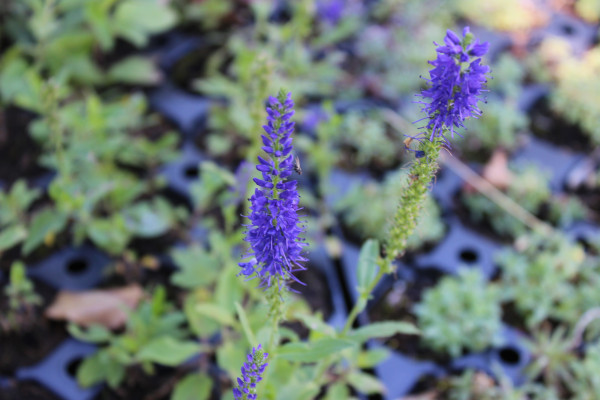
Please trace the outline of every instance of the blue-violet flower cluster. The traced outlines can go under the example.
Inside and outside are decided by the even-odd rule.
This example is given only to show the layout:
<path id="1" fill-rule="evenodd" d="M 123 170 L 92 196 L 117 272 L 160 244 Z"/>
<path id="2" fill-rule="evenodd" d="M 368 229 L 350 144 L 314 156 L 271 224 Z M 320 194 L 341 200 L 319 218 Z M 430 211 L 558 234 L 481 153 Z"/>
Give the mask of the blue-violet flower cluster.
<path id="1" fill-rule="evenodd" d="M 470 116 L 476 118 L 482 114 L 477 104 L 481 99 L 487 79 L 486 75 L 490 70 L 489 66 L 481 65 L 481 56 L 487 53 L 489 46 L 487 42 L 479 43 L 469 31 L 469 27 L 464 27 L 462 39 L 451 30 L 447 30 L 443 46 L 433 42 L 437 47 L 437 56 L 436 60 L 428 62 L 435 67 L 430 71 L 429 88 L 421 92 L 419 96 L 426 100 L 418 102 L 424 105 L 422 109 L 427 115 L 428 123 L 424 126 L 430 133 L 430 141 L 437 137 L 448 143 L 445 132 L 449 130 L 453 138 L 455 131 L 453 129 L 464 126 L 463 121 Z"/>
<path id="2" fill-rule="evenodd" d="M 247 355 L 247 361 L 241 368 L 242 377 L 237 379 L 237 387 L 233 389 L 233 392 L 235 400 L 257 400 L 256 388 L 256 384 L 262 380 L 262 376 L 268 363 L 265 363 L 269 353 L 264 353 L 260 344 L 257 348 L 253 348 L 252 353 Z"/>
<path id="3" fill-rule="evenodd" d="M 251 205 L 245 240 L 251 245 L 247 256 L 251 260 L 238 264 L 242 268 L 241 275 L 252 276 L 256 272 L 260 278 L 262 287 L 270 287 L 274 280 L 285 280 L 292 279 L 299 282 L 292 272 L 305 269 L 301 263 L 307 260 L 302 255 L 302 249 L 306 244 L 299 235 L 304 231 L 298 216 L 299 197 L 296 180 L 288 180 L 294 171 L 294 163 L 292 137 L 294 122 L 289 121 L 294 114 L 291 93 L 280 92 L 278 98 L 270 97 L 267 109 L 267 125 L 263 126 L 265 132 L 262 136 L 263 149 L 268 155 L 267 159 L 259 156 L 256 169 L 262 173 L 262 179 L 253 178 L 258 186 L 250 199 Z"/>

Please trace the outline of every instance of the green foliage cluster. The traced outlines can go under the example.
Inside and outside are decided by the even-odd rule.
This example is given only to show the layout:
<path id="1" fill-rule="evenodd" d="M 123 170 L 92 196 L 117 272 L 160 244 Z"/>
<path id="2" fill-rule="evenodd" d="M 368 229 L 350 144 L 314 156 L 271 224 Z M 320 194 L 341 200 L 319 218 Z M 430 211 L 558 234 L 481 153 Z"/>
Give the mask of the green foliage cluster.
<path id="1" fill-rule="evenodd" d="M 501 376 L 499 386 L 493 385 L 492 378 L 472 370 L 466 370 L 462 375 L 450 378 L 448 385 L 447 395 L 449 400 L 559 400 L 559 396 L 553 388 L 536 383 L 527 383 L 518 387 L 514 387 L 508 378 Z"/>
<path id="2" fill-rule="evenodd" d="M 489 152 L 499 148 L 513 149 L 517 146 L 517 134 L 524 132 L 528 125 L 528 119 L 524 113 L 518 109 L 515 101 L 501 98 L 495 96 L 489 98 L 484 110 L 483 114 L 479 119 L 470 122 L 469 129 L 477 134 L 471 135 L 463 141 L 459 142 L 459 146 L 464 149 L 480 151 L 482 148 Z"/>
<path id="3" fill-rule="evenodd" d="M 372 12 L 374 23 L 365 25 L 357 37 L 357 52 L 362 62 L 360 73 L 363 77 L 357 82 L 363 86 L 356 89 L 368 93 L 374 92 L 385 99 L 396 101 L 399 95 L 405 94 L 411 96 L 418 91 L 422 84 L 418 79 L 405 79 L 409 77 L 427 76 L 428 66 L 426 61 L 434 58 L 435 53 L 431 43 L 446 34 L 443 27 L 452 25 L 452 14 L 443 8 L 436 5 L 436 1 L 423 1 L 418 3 L 404 0 L 385 0 L 377 3 Z"/>
<path id="4" fill-rule="evenodd" d="M 585 353 L 581 358 L 577 357 L 574 351 L 576 340 L 580 339 L 569 335 L 565 326 L 561 325 L 551 331 L 547 329 L 536 332 L 530 345 L 535 358 L 534 362 L 529 366 L 528 373 L 533 380 L 542 377 L 548 388 L 553 388 L 557 393 L 561 393 L 563 398 L 567 397 L 572 399 L 583 400 L 593 399 L 597 397 L 600 389 L 597 374 L 599 350 L 597 342 L 593 342 L 586 346 Z"/>
<path id="5" fill-rule="evenodd" d="M 600 116 L 600 112 L 596 106 L 599 100 L 600 82 L 597 78 L 600 68 L 600 45 L 589 50 L 580 60 L 573 57 L 566 57 L 560 62 L 555 71 L 556 87 L 551 96 L 551 105 L 554 110 L 565 117 L 567 121 L 579 125 L 584 132 L 590 137 L 590 141 L 595 145 L 600 144 L 600 129 L 596 122 Z"/>
<path id="6" fill-rule="evenodd" d="M 59 108 L 48 110 L 48 114 L 32 123 L 31 134 L 45 150 L 39 161 L 48 168 L 58 172 L 47 189 L 51 202 L 32 213 L 23 213 L 39 195 L 39 191 L 27 189 L 22 181 L 15 183 L 9 192 L 0 196 L 0 202 L 8 204 L 7 213 L 2 222 L 7 228 L 0 241 L 0 249 L 7 249 L 21 243 L 24 256 L 43 245 L 52 246 L 57 236 L 66 230 L 70 231 L 75 244 L 82 243 L 86 238 L 107 252 L 116 255 L 121 254 L 134 237 L 148 238 L 163 235 L 172 229 L 186 217 L 186 210 L 172 206 L 163 197 L 155 195 L 162 185 L 157 173 L 160 165 L 174 158 L 177 141 L 175 134 L 166 132 L 156 141 L 144 136 L 144 129 L 153 129 L 154 123 L 145 117 L 146 106 L 142 96 L 133 96 L 113 101 L 102 101 L 97 95 L 89 94 L 82 99 L 69 102 Z M 144 171 L 143 181 L 134 171 Z"/>
<path id="7" fill-rule="evenodd" d="M 177 22 L 177 15 L 168 5 L 144 0 L 102 0 L 90 2 L 85 0 L 28 0 L 8 2 L 6 32 L 15 44 L 6 52 L 0 65 L 0 92 L 4 100 L 12 102 L 22 107 L 40 110 L 44 76 L 51 76 L 61 82 L 63 89 L 66 85 L 85 86 L 117 83 L 142 84 L 154 84 L 161 76 L 150 59 L 139 56 L 131 56 L 110 65 L 95 56 L 97 48 L 104 54 L 114 49 L 118 39 L 123 39 L 138 47 L 147 45 L 150 35 L 167 30 Z"/>
<path id="8" fill-rule="evenodd" d="M 573 362 L 570 366 L 573 375 L 573 379 L 567 382 L 574 394 L 572 398 L 575 400 L 591 400 L 600 397 L 600 378 L 597 373 L 600 363 L 600 345 L 596 342 L 589 345 L 581 362 Z"/>
<path id="9" fill-rule="evenodd" d="M 529 165 L 513 169 L 512 176 L 506 194 L 525 209 L 535 215 L 539 215 L 545 212 L 549 221 L 560 227 L 567 227 L 575 221 L 583 219 L 586 215 L 586 207 L 574 196 L 558 196 L 551 193 L 547 176 L 535 166 Z M 486 221 L 499 234 L 513 237 L 517 237 L 526 233 L 526 229 L 522 222 L 514 217 L 509 215 L 497 205 L 481 194 L 477 193 L 467 193 L 462 196 L 462 201 L 467 207 L 472 219 L 477 222 Z"/>
<path id="10" fill-rule="evenodd" d="M 542 25 L 546 21 L 549 16 L 549 11 L 540 4 L 533 2 L 522 2 L 519 0 L 492 0 L 484 2 L 479 2 L 475 0 L 457 0 L 452 2 L 457 14 L 470 20 L 476 21 L 486 28 L 502 31 L 517 31 L 529 29 Z M 487 18 L 480 18 L 483 14 Z"/>
<path id="11" fill-rule="evenodd" d="M 534 327 L 549 319 L 574 324 L 583 313 L 597 304 L 600 299 L 592 289 L 596 285 L 600 262 L 597 257 L 586 253 L 580 245 L 572 242 L 561 236 L 551 238 L 529 238 L 529 244 L 523 252 L 509 251 L 500 254 L 498 261 L 503 270 L 502 278 L 506 299 L 513 302 L 530 327 Z"/>
<path id="12" fill-rule="evenodd" d="M 11 266 L 9 282 L 4 289 L 4 293 L 8 301 L 8 310 L 5 315 L 0 316 L 0 332 L 20 332 L 25 330 L 35 323 L 35 308 L 42 304 L 42 299 L 35 291 L 32 281 L 27 278 L 25 265 L 21 262 L 16 262 Z"/>
<path id="13" fill-rule="evenodd" d="M 126 377 L 128 367 L 139 366 L 148 374 L 153 374 L 156 364 L 167 366 L 177 366 L 201 351 L 201 345 L 195 341 L 185 339 L 187 331 L 180 327 L 186 321 L 183 313 L 174 309 L 172 305 L 167 302 L 165 288 L 156 288 L 150 301 L 141 303 L 137 309 L 130 312 L 125 331 L 121 333 L 114 333 L 101 325 L 93 325 L 86 329 L 82 329 L 76 325 L 69 325 L 69 332 L 76 338 L 89 342 L 103 344 L 102 348 L 93 355 L 85 359 L 77 371 L 77 378 L 82 386 L 87 387 L 105 381 L 112 387 L 118 387 Z"/>
<path id="14" fill-rule="evenodd" d="M 353 165 L 362 166 L 372 162 L 382 166 L 388 166 L 397 161 L 398 156 L 402 150 L 401 144 L 403 138 L 398 136 L 393 133 L 389 134 L 386 126 L 379 113 L 375 111 L 365 113 L 352 111 L 342 116 L 342 124 L 340 128 L 344 133 L 339 139 L 341 146 L 347 146 L 351 148 L 356 155 L 353 157 L 345 157 L 350 159 Z"/>
<path id="15" fill-rule="evenodd" d="M 382 183 L 372 182 L 353 186 L 347 195 L 342 198 L 335 207 L 341 214 L 342 220 L 345 224 L 359 235 L 362 239 L 375 238 L 381 241 L 385 240 L 393 222 L 388 219 L 398 207 L 397 200 L 409 185 L 409 172 L 405 169 L 399 169 L 388 174 Z M 414 250 L 426 243 L 435 242 L 442 238 L 445 232 L 445 228 L 441 218 L 441 212 L 432 196 L 426 195 L 423 205 L 423 210 L 418 218 L 414 232 L 407 240 L 407 249 Z"/>
<path id="16" fill-rule="evenodd" d="M 436 287 L 426 291 L 422 301 L 414 308 L 418 318 L 418 325 L 422 333 L 422 337 L 426 344 L 435 350 L 457 358 L 464 350 L 479 351 L 500 343 L 501 314 L 500 301 L 500 292 L 498 287 L 487 285 L 479 270 L 463 268 L 459 272 L 457 277 L 446 277 L 441 280 Z"/>

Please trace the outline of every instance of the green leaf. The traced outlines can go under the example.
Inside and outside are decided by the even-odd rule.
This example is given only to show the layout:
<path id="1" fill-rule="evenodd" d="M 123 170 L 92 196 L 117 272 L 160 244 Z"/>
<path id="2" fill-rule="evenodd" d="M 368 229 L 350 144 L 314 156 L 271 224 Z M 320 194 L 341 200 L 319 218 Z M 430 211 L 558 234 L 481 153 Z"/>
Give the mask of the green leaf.
<path id="1" fill-rule="evenodd" d="M 90 342 L 95 343 L 100 343 L 109 341 L 112 337 L 112 333 L 108 329 L 101 325 L 91 325 L 85 331 L 77 325 L 73 324 L 69 324 L 67 327 L 68 332 L 73 336 L 78 339 L 82 341 Z"/>
<path id="2" fill-rule="evenodd" d="M 11 248 L 19 243 L 25 239 L 27 235 L 27 229 L 23 225 L 17 224 L 19 225 L 13 225 L 5 229 L 0 232 L 0 252 Z"/>
<path id="3" fill-rule="evenodd" d="M 244 285 L 245 282 L 236 275 L 238 271 L 235 271 L 235 264 L 225 264 L 226 266 L 219 275 L 217 279 L 217 285 L 215 291 L 215 300 L 219 305 L 227 310 L 232 314 L 235 310 L 235 302 L 241 302 L 243 298 L 245 290 Z M 210 246 L 214 246 L 212 242 Z"/>
<path id="4" fill-rule="evenodd" d="M 217 365 L 221 368 L 225 369 L 228 373 L 230 378 L 234 379 L 240 372 L 241 365 L 246 359 L 246 354 L 247 348 L 243 341 L 229 341 L 218 347 L 216 351 Z"/>
<path id="5" fill-rule="evenodd" d="M 327 336 L 333 336 L 335 333 L 335 329 L 331 326 L 324 322 L 321 316 L 316 316 L 308 314 L 300 313 L 296 313 L 294 316 L 304 324 L 308 328 L 313 332 L 317 332 Z"/>
<path id="6" fill-rule="evenodd" d="M 202 287 L 206 287 L 214 283 L 219 275 L 219 263 L 217 259 L 206 252 L 203 248 L 196 244 L 194 244 L 189 247 L 182 249 L 176 249 L 171 252 L 174 261 L 180 270 L 174 273 L 171 278 L 172 283 L 186 289 L 194 289 Z"/>
<path id="7" fill-rule="evenodd" d="M 140 47 L 147 44 L 148 36 L 168 29 L 175 25 L 177 21 L 177 17 L 175 13 L 169 6 L 161 4 L 157 1 L 131 0 L 133 1 L 121 2 L 115 12 L 113 24 L 118 34 Z"/>
<path id="8" fill-rule="evenodd" d="M 324 400 L 333 400 L 346 399 L 350 398 L 350 392 L 347 386 L 343 382 L 339 382 L 333 384 L 328 387 L 326 395 Z"/>
<path id="9" fill-rule="evenodd" d="M 385 386 L 377 379 L 373 376 L 362 372 L 354 371 L 349 374 L 347 378 L 347 382 L 354 388 L 361 393 L 369 395 L 370 394 L 381 393 L 385 393 Z"/>
<path id="10" fill-rule="evenodd" d="M 89 2 L 85 1 L 85 16 L 92 30 L 102 49 L 106 52 L 112 49 L 114 42 L 111 32 L 110 21 L 110 14 L 108 13 L 108 9 L 116 0 L 98 0 L 100 1 Z"/>
<path id="11" fill-rule="evenodd" d="M 164 336 L 153 340 L 141 348 L 141 349 L 136 358 L 140 361 L 148 361 L 167 366 L 175 366 L 179 365 L 194 355 L 199 353 L 200 349 L 200 345 L 198 343 L 191 341 L 179 341 L 169 336 Z"/>
<path id="12" fill-rule="evenodd" d="M 192 293 L 186 297 L 184 304 L 184 312 L 192 332 L 197 336 L 202 337 L 208 337 L 218 332 L 221 326 L 214 320 L 199 313 L 195 310 L 196 305 L 200 302 L 198 294 Z"/>
<path id="13" fill-rule="evenodd" d="M 123 214 L 125 219 L 128 230 L 132 232 L 136 236 L 147 238 L 157 237 L 165 233 L 170 229 L 172 218 L 169 214 L 169 210 L 162 208 L 158 203 L 140 202 L 126 209 Z"/>
<path id="14" fill-rule="evenodd" d="M 200 314 L 210 318 L 226 326 L 235 326 L 235 321 L 233 317 L 229 312 L 218 305 L 210 303 L 203 303 L 195 305 L 195 310 Z"/>
<path id="15" fill-rule="evenodd" d="M 79 384 L 83 387 L 89 387 L 106 379 L 105 370 L 105 366 L 101 361 L 100 354 L 95 354 L 91 356 L 86 358 L 85 358 L 81 364 L 76 372 L 77 380 Z"/>
<path id="16" fill-rule="evenodd" d="M 151 59 L 140 56 L 132 56 L 123 60 L 112 66 L 108 72 L 108 77 L 111 81 L 120 83 L 146 85 L 153 85 L 159 83 L 162 77 L 160 72 L 156 67 L 155 63 Z"/>
<path id="17" fill-rule="evenodd" d="M 286 383 L 285 389 L 281 389 L 277 390 L 278 398 L 289 400 L 296 400 L 315 399 L 319 393 L 320 389 L 315 382 L 309 382 L 300 382 Z"/>
<path id="18" fill-rule="evenodd" d="M 351 341 L 343 339 L 325 338 L 314 342 L 288 343 L 278 349 L 277 356 L 290 361 L 305 362 L 315 362 L 320 360 L 329 355 L 337 353 L 348 348 L 355 347 L 355 343 Z"/>
<path id="19" fill-rule="evenodd" d="M 357 272 L 358 290 L 362 292 L 366 291 L 377 275 L 379 268 L 377 262 L 379 255 L 379 242 L 374 239 L 370 239 L 365 242 L 361 248 L 359 256 Z"/>
<path id="20" fill-rule="evenodd" d="M 52 208 L 48 208 L 38 213 L 34 216 L 30 226 L 30 232 L 23 246 L 22 251 L 24 255 L 27 255 L 41 245 L 46 240 L 54 236 L 64 229 L 68 219 L 66 214 L 58 210 Z"/>
<path id="21" fill-rule="evenodd" d="M 87 233 L 91 240 L 99 247 L 111 254 L 119 254 L 123 252 L 130 238 L 130 236 L 124 221 L 120 216 L 117 215 L 109 219 L 95 219 L 88 223 L 87 227 Z"/>
<path id="22" fill-rule="evenodd" d="M 386 348 L 380 347 L 382 348 L 376 348 L 371 350 L 361 351 L 358 356 L 356 364 L 357 367 L 364 369 L 372 368 L 385 360 L 389 356 L 389 352 Z"/>
<path id="23" fill-rule="evenodd" d="M 29 189 L 25 180 L 19 180 L 13 184 L 9 192 L 5 193 L 0 189 L 0 226 L 9 225 L 18 222 L 23 219 L 29 206 L 41 195 L 40 189 Z M 0 81 L 0 86 L 2 86 L 2 81 Z"/>
<path id="24" fill-rule="evenodd" d="M 405 334 L 419 334 L 419 331 L 413 324 L 405 322 L 389 321 L 385 321 L 381 322 L 376 322 L 360 328 L 351 331 L 348 335 L 348 337 L 359 342 L 363 342 L 371 338 L 383 338 L 392 336 L 398 333 Z"/>
<path id="25" fill-rule="evenodd" d="M 203 373 L 194 373 L 188 375 L 176 384 L 172 394 L 170 400 L 204 400 L 209 399 L 212 387 L 212 379 Z"/>
<path id="26" fill-rule="evenodd" d="M 240 322 L 247 339 L 251 346 L 256 346 L 257 343 L 256 338 L 251 328 L 249 323 L 248 318 L 242 306 L 236 301 L 235 305 Z"/>
<path id="27" fill-rule="evenodd" d="M 126 370 L 125 365 L 119 363 L 115 361 L 111 361 L 108 366 L 104 366 L 106 373 L 106 379 L 110 387 L 115 388 L 119 386 L 125 377 Z"/>

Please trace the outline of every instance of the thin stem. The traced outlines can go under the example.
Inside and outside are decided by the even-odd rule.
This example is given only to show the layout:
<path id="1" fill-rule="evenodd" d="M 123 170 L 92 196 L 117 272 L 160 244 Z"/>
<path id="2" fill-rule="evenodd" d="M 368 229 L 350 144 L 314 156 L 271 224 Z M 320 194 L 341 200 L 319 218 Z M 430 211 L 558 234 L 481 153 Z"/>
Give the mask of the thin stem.
<path id="1" fill-rule="evenodd" d="M 571 343 L 569 347 L 572 350 L 578 347 L 582 343 L 584 333 L 589 324 L 595 320 L 600 318 L 600 307 L 597 307 L 590 309 L 583 314 L 575 326 Z"/>
<path id="2" fill-rule="evenodd" d="M 383 263 L 379 262 L 379 270 L 376 276 L 371 283 L 360 295 L 353 307 L 347 319 L 344 327 L 341 333 L 342 337 L 347 335 L 359 313 L 364 310 L 369 299 L 371 293 L 386 272 Z"/>

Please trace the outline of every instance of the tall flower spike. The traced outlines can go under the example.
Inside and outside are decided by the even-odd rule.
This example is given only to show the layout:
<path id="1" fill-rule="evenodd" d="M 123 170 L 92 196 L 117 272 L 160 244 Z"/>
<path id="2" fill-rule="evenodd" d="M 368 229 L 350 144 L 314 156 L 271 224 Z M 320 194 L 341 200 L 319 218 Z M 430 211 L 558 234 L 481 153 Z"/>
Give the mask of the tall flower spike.
<path id="1" fill-rule="evenodd" d="M 266 361 L 269 353 L 264 353 L 260 344 L 257 348 L 253 348 L 252 352 L 247 355 L 247 361 L 241 368 L 242 377 L 237 379 L 237 386 L 233 390 L 235 400 L 257 400 L 256 388 L 256 384 L 262 380 L 262 376 L 268 364 Z"/>
<path id="2" fill-rule="evenodd" d="M 307 260 L 302 256 L 302 249 L 306 245 L 299 235 L 304 231 L 298 216 L 299 196 L 296 187 L 297 181 L 287 179 L 293 174 L 294 164 L 292 137 L 294 122 L 289 121 L 294 114 L 291 93 L 285 94 L 282 90 L 276 98 L 270 96 L 267 111 L 267 125 L 263 126 L 265 133 L 261 136 L 264 145 L 262 149 L 269 155 L 265 158 L 259 156 L 256 169 L 262 173 L 262 179 L 253 178 L 258 187 L 250 199 L 251 205 L 245 240 L 251 245 L 246 258 L 250 260 L 238 264 L 242 268 L 241 275 L 252 276 L 256 273 L 261 280 L 260 287 L 270 287 L 275 279 L 285 281 L 291 279 L 300 283 L 293 274 L 296 271 L 305 269 L 301 263 Z"/>
<path id="3" fill-rule="evenodd" d="M 476 118 L 482 114 L 477 104 L 481 101 L 487 79 L 486 75 L 490 70 L 489 66 L 481 65 L 481 56 L 487 53 L 489 46 L 487 42 L 479 43 L 469 31 L 469 27 L 464 27 L 462 39 L 451 30 L 447 30 L 443 46 L 433 42 L 437 47 L 437 56 L 436 60 L 428 62 L 435 67 L 430 70 L 429 88 L 422 91 L 418 96 L 429 101 L 421 101 L 417 103 L 423 104 L 422 110 L 427 114 L 428 123 L 422 128 L 426 128 L 430 134 L 429 140 L 433 141 L 437 137 L 448 143 L 445 134 L 449 131 L 454 138 L 455 128 L 464 126 L 463 121 L 467 118 L 472 117 Z"/>

